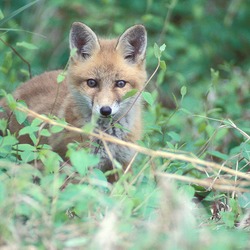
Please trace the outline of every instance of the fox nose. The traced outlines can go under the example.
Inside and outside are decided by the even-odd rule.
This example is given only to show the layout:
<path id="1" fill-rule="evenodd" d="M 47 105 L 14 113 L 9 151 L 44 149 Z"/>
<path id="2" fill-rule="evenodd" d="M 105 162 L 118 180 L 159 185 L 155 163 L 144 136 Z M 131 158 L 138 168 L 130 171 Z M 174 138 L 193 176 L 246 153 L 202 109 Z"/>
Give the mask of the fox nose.
<path id="1" fill-rule="evenodd" d="M 106 116 L 107 116 L 111 115 L 112 111 L 112 109 L 108 106 L 103 106 L 100 110 L 101 115 Z"/>

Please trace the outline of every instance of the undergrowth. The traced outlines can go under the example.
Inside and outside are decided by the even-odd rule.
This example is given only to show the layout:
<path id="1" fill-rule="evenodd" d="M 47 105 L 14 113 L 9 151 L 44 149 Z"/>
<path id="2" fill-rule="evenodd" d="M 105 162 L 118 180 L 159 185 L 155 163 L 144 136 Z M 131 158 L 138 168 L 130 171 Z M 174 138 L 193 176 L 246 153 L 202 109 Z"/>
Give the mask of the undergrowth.
<path id="1" fill-rule="evenodd" d="M 19 134 L 30 136 L 33 145 L 20 144 L 15 133 L 11 134 L 7 128 L 8 120 L 0 119 L 0 221 L 0 247 L 4 249 L 176 249 L 249 249 L 250 209 L 250 177 L 249 173 L 250 161 L 250 144 L 249 113 L 250 107 L 249 86 L 250 70 L 224 62 L 209 70 L 211 76 L 201 78 L 196 75 L 194 87 L 183 78 L 185 73 L 176 73 L 169 64 L 173 63 L 168 47 L 155 45 L 148 48 L 149 66 L 152 72 L 158 61 L 157 73 L 153 74 L 146 89 L 142 94 L 145 102 L 144 123 L 144 136 L 136 145 L 124 142 L 101 133 L 94 133 L 86 129 L 75 128 L 56 118 L 38 114 L 24 106 L 20 100 L 17 101 L 8 93 L 18 85 L 21 79 L 29 77 L 29 68 L 7 41 L 11 41 L 10 28 L 1 32 L 0 39 L 6 42 L 0 44 L 2 64 L 0 70 L 3 77 L 0 84 L 1 88 L 6 89 L 0 93 L 8 99 L 8 103 L 18 121 L 25 125 Z M 40 144 L 40 138 L 59 132 L 64 129 L 92 135 L 100 139 L 133 148 L 137 153 L 129 165 L 127 171 L 123 172 L 119 166 L 114 170 L 119 176 L 119 180 L 111 185 L 107 180 L 108 173 L 104 173 L 94 167 L 99 160 L 97 156 L 89 154 L 85 149 L 78 149 L 76 142 L 68 145 L 69 162 L 65 162 L 49 146 Z M 12 20 L 12 28 L 20 28 L 15 22 L 16 15 L 25 10 L 25 5 L 0 21 L 0 27 Z M 25 54 L 29 56 L 38 48 L 30 41 L 24 42 L 18 41 L 17 48 L 22 48 Z M 171 32 L 178 36 L 177 26 L 170 26 L 169 17 L 164 20 Z M 175 0 L 169 7 L 169 16 L 174 8 L 182 8 Z M 157 28 L 157 20 L 145 15 L 142 20 L 149 20 L 148 26 L 154 22 Z M 194 12 L 201 21 L 200 13 L 202 5 L 198 3 Z M 173 88 L 165 85 L 168 80 L 176 83 Z M 27 117 L 32 117 L 32 122 L 27 124 Z M 116 32 L 120 31 L 120 27 L 116 26 Z"/>

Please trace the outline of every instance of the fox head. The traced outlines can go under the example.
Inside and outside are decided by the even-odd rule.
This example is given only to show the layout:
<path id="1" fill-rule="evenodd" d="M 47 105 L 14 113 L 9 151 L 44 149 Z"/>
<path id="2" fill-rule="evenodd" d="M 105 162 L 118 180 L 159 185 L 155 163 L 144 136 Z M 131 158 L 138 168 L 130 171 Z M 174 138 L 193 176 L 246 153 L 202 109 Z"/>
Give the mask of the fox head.
<path id="1" fill-rule="evenodd" d="M 90 28 L 84 24 L 76 21 L 72 26 L 69 39 L 71 52 L 72 50 L 67 76 L 69 85 L 77 105 L 81 108 L 83 113 L 93 114 L 97 115 L 102 119 L 109 117 L 118 117 L 125 114 L 134 100 L 134 97 L 124 99 L 124 95 L 133 89 L 141 90 L 146 80 L 145 60 L 145 56 L 147 41 L 146 31 L 143 25 L 136 25 L 129 28 L 117 39 L 99 39 L 95 33 Z M 140 105 L 138 100 L 137 102 L 135 105 Z"/>

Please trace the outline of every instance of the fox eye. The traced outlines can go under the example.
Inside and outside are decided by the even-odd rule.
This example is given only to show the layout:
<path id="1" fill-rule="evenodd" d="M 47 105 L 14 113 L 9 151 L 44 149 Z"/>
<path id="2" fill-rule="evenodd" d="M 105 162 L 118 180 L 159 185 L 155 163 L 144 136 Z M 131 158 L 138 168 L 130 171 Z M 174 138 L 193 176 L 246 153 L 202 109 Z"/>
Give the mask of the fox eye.
<path id="1" fill-rule="evenodd" d="M 87 81 L 87 85 L 91 88 L 94 88 L 98 86 L 98 84 L 96 80 L 92 79 L 88 79 Z"/>
<path id="2" fill-rule="evenodd" d="M 121 88 L 125 87 L 126 83 L 124 80 L 120 80 L 116 81 L 115 85 L 116 87 Z"/>

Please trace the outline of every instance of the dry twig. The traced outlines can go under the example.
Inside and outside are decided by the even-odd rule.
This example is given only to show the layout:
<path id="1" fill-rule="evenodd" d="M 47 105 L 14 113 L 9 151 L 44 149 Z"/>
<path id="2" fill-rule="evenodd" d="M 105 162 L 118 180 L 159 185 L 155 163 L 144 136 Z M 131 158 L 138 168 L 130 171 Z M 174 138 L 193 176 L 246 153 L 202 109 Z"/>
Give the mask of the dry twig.
<path id="1" fill-rule="evenodd" d="M 177 160 L 190 163 L 196 167 L 200 170 L 205 167 L 207 168 L 214 169 L 225 172 L 234 176 L 240 177 L 249 181 L 250 179 L 250 175 L 246 173 L 240 172 L 223 165 L 218 164 L 214 162 L 205 161 L 194 157 L 188 156 L 182 153 L 182 154 L 150 149 L 128 142 L 121 140 L 117 138 L 104 133 L 99 133 L 87 132 L 80 128 L 74 127 L 66 124 L 62 124 L 45 116 L 39 114 L 19 104 L 17 108 L 20 111 L 27 113 L 27 115 L 32 117 L 37 118 L 48 124 L 58 126 L 70 131 L 79 133 L 83 133 L 101 140 L 108 142 L 114 143 L 119 145 L 128 147 L 138 152 L 149 156 L 154 158 L 159 157 L 168 159 L 173 160 Z"/>

